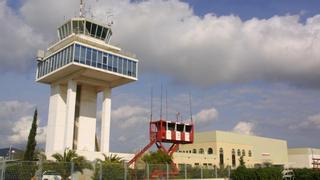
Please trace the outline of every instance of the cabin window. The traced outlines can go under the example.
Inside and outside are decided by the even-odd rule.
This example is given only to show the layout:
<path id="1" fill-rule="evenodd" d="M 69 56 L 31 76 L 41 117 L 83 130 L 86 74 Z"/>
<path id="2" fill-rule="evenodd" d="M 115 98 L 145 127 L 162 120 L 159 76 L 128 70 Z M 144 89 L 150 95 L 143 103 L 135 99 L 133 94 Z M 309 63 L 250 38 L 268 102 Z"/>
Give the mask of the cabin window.
<path id="1" fill-rule="evenodd" d="M 173 131 L 175 130 L 175 123 L 169 123 L 168 126 L 168 130 Z"/>
<path id="2" fill-rule="evenodd" d="M 97 38 L 101 39 L 102 31 L 102 26 L 98 26 L 97 31 L 97 35 L 96 33 Z"/>
<path id="3" fill-rule="evenodd" d="M 92 37 L 96 37 L 97 24 L 96 26 L 96 24 L 92 24 L 92 28 L 90 33 Z"/>
<path id="4" fill-rule="evenodd" d="M 184 125 L 182 124 L 177 124 L 177 131 L 183 132 L 184 130 Z"/>
<path id="5" fill-rule="evenodd" d="M 186 132 L 191 132 L 192 128 L 192 126 L 190 125 L 186 125 Z"/>
<path id="6" fill-rule="evenodd" d="M 85 34 L 89 34 L 90 32 L 92 23 L 88 22 L 86 22 L 86 27 Z"/>

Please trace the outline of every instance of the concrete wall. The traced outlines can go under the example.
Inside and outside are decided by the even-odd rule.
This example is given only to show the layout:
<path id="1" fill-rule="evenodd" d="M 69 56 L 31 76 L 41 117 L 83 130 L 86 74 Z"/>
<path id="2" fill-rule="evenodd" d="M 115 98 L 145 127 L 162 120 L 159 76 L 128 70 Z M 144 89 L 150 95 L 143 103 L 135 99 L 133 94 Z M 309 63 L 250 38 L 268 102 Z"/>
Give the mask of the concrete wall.
<path id="1" fill-rule="evenodd" d="M 266 162 L 269 162 L 273 164 L 285 165 L 288 163 L 288 159 L 287 142 L 283 140 L 267 138 L 263 137 L 253 136 L 238 134 L 230 132 L 218 131 L 212 131 L 208 132 L 195 133 L 195 140 L 193 144 L 181 145 L 179 149 L 179 153 L 174 154 L 174 159 L 176 163 L 182 163 L 189 164 L 193 165 L 198 164 L 200 165 L 204 163 L 206 164 L 211 163 L 219 166 L 219 151 L 221 147 L 223 149 L 224 165 L 228 165 L 232 166 L 232 150 L 234 149 L 235 153 L 236 165 L 237 167 L 239 164 L 239 159 L 242 154 L 243 149 L 245 152 L 244 160 L 247 167 L 252 167 L 256 164 L 262 164 Z M 207 153 L 209 148 L 213 148 L 214 153 L 210 155 Z M 204 154 L 199 154 L 199 150 L 200 148 L 204 149 Z M 197 149 L 197 155 L 193 155 L 193 149 Z M 239 148 L 241 155 L 239 156 L 237 152 Z M 251 151 L 252 157 L 249 156 L 249 151 Z"/>
<path id="2" fill-rule="evenodd" d="M 80 106 L 80 112 L 78 124 L 78 133 L 77 146 L 77 150 L 84 151 L 89 151 L 94 152 L 95 150 L 95 146 L 96 124 L 96 108 L 97 92 L 95 88 L 91 86 L 87 86 L 83 85 L 82 87 L 81 85 Z"/>
<path id="3" fill-rule="evenodd" d="M 311 159 L 316 158 L 320 158 L 320 149 L 310 148 L 289 148 L 288 152 L 289 162 L 289 167 L 294 168 L 312 168 L 313 166 L 312 164 L 313 160 Z"/>
<path id="4" fill-rule="evenodd" d="M 49 105 L 48 122 L 47 126 L 46 145 L 46 152 L 50 152 L 60 150 L 64 148 L 64 135 L 66 120 L 65 122 L 66 110 L 66 101 L 67 87 L 59 84 L 54 84 L 52 85 L 51 86 L 51 93 L 49 101 Z"/>

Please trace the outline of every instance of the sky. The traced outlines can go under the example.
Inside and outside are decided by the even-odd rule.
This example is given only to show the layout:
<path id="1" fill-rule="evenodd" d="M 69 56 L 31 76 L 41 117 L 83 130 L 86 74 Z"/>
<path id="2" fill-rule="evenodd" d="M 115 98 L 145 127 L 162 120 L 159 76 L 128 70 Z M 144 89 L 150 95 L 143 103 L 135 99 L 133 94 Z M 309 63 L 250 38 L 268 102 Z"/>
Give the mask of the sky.
<path id="1" fill-rule="evenodd" d="M 160 88 L 162 83 L 163 92 L 167 91 L 167 108 L 168 119 L 174 119 L 178 111 L 185 120 L 190 119 L 189 102 L 189 92 L 192 98 L 192 112 L 197 132 L 219 130 L 230 131 L 238 133 L 276 138 L 287 140 L 289 147 L 320 147 L 320 142 L 317 138 L 320 134 L 320 50 L 320 1 L 278 0 L 190 0 L 186 1 L 170 0 L 130 1 L 126 0 L 86 0 L 87 16 L 107 24 L 107 16 L 111 14 L 113 35 L 110 43 L 135 54 L 140 59 L 138 81 L 112 89 L 111 140 L 111 152 L 135 152 L 148 143 L 148 125 L 150 114 L 150 90 L 154 89 L 154 102 L 153 115 L 156 119 L 160 117 Z M 0 0 L 0 22 L 1 26 L 0 43 L 0 85 L 0 148 L 13 145 L 24 149 L 35 107 L 39 115 L 38 146 L 44 149 L 50 90 L 49 85 L 35 83 L 35 54 L 38 49 L 45 49 L 48 45 L 57 40 L 56 28 L 69 18 L 78 16 L 78 0 L 65 1 L 61 0 Z M 97 116 L 102 112 L 98 107 Z M 101 95 L 97 105 L 101 105 Z M 97 130 L 101 129 L 98 121 Z"/>

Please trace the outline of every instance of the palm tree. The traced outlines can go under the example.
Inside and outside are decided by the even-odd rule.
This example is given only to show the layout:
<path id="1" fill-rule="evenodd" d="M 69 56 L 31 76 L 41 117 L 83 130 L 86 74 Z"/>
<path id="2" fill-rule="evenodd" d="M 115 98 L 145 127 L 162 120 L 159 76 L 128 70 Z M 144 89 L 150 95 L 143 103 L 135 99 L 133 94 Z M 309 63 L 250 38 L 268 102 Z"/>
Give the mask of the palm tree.
<path id="1" fill-rule="evenodd" d="M 103 154 L 104 158 L 104 160 L 98 159 L 97 160 L 94 177 L 93 179 L 100 179 L 100 177 L 106 180 L 121 179 L 123 179 L 124 173 L 125 173 L 123 164 L 124 160 L 120 157 L 115 154 L 114 155 L 112 154 L 109 156 Z"/>
<path id="2" fill-rule="evenodd" d="M 60 173 L 63 179 L 67 179 L 71 174 L 71 170 L 72 168 L 73 172 L 80 171 L 82 174 L 84 169 L 92 169 L 92 165 L 88 162 L 84 156 L 79 156 L 74 150 L 66 149 L 65 149 L 63 154 L 57 153 L 53 154 L 52 156 L 55 160 L 55 162 L 57 166 L 55 169 L 58 173 Z M 73 168 L 72 166 L 73 163 Z"/>
<path id="3" fill-rule="evenodd" d="M 104 159 L 105 160 L 101 162 L 112 163 L 122 163 L 123 161 L 123 159 L 115 154 L 110 154 L 112 155 L 108 156 L 104 154 L 103 153 Z M 101 161 L 100 159 L 99 161 Z"/>

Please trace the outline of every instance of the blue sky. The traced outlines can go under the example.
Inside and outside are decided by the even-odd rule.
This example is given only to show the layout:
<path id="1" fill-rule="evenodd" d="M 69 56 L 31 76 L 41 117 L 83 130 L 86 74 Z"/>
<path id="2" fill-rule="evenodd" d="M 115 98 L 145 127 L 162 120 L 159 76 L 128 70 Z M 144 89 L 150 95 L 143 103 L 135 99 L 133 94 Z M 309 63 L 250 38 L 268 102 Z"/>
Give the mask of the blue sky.
<path id="1" fill-rule="evenodd" d="M 168 101 L 169 117 L 173 118 L 178 110 L 188 119 L 188 93 L 191 92 L 193 101 L 193 113 L 195 118 L 197 131 L 222 130 L 285 139 L 290 147 L 299 147 L 304 146 L 319 147 L 320 144 L 316 137 L 320 136 L 320 101 L 319 80 L 320 55 L 318 51 L 320 44 L 320 15 L 318 17 L 319 1 L 230 1 L 215 0 L 163 1 L 159 0 L 147 1 L 88 1 L 87 5 L 96 19 L 102 21 L 107 11 L 112 11 L 114 15 L 113 38 L 110 42 L 136 54 L 140 58 L 139 81 L 114 89 L 112 95 L 112 110 L 111 151 L 131 152 L 142 147 L 147 141 L 150 93 L 151 86 L 155 89 L 155 101 L 154 116 L 159 118 L 160 87 L 161 83 L 168 88 Z M 56 1 L 42 0 L 7 1 L 1 0 L 0 5 L 0 21 L 5 31 L 0 35 L 1 84 L 0 95 L 0 117 L 1 125 L 0 138 L 5 140 L 0 143 L 0 148 L 13 144 L 23 148 L 33 112 L 35 107 L 39 108 L 40 123 L 39 142 L 43 143 L 48 110 L 49 86 L 34 82 L 36 62 L 33 57 L 37 49 L 43 49 L 56 39 L 55 28 L 77 12 L 77 1 L 73 0 L 66 3 L 61 0 Z"/>

